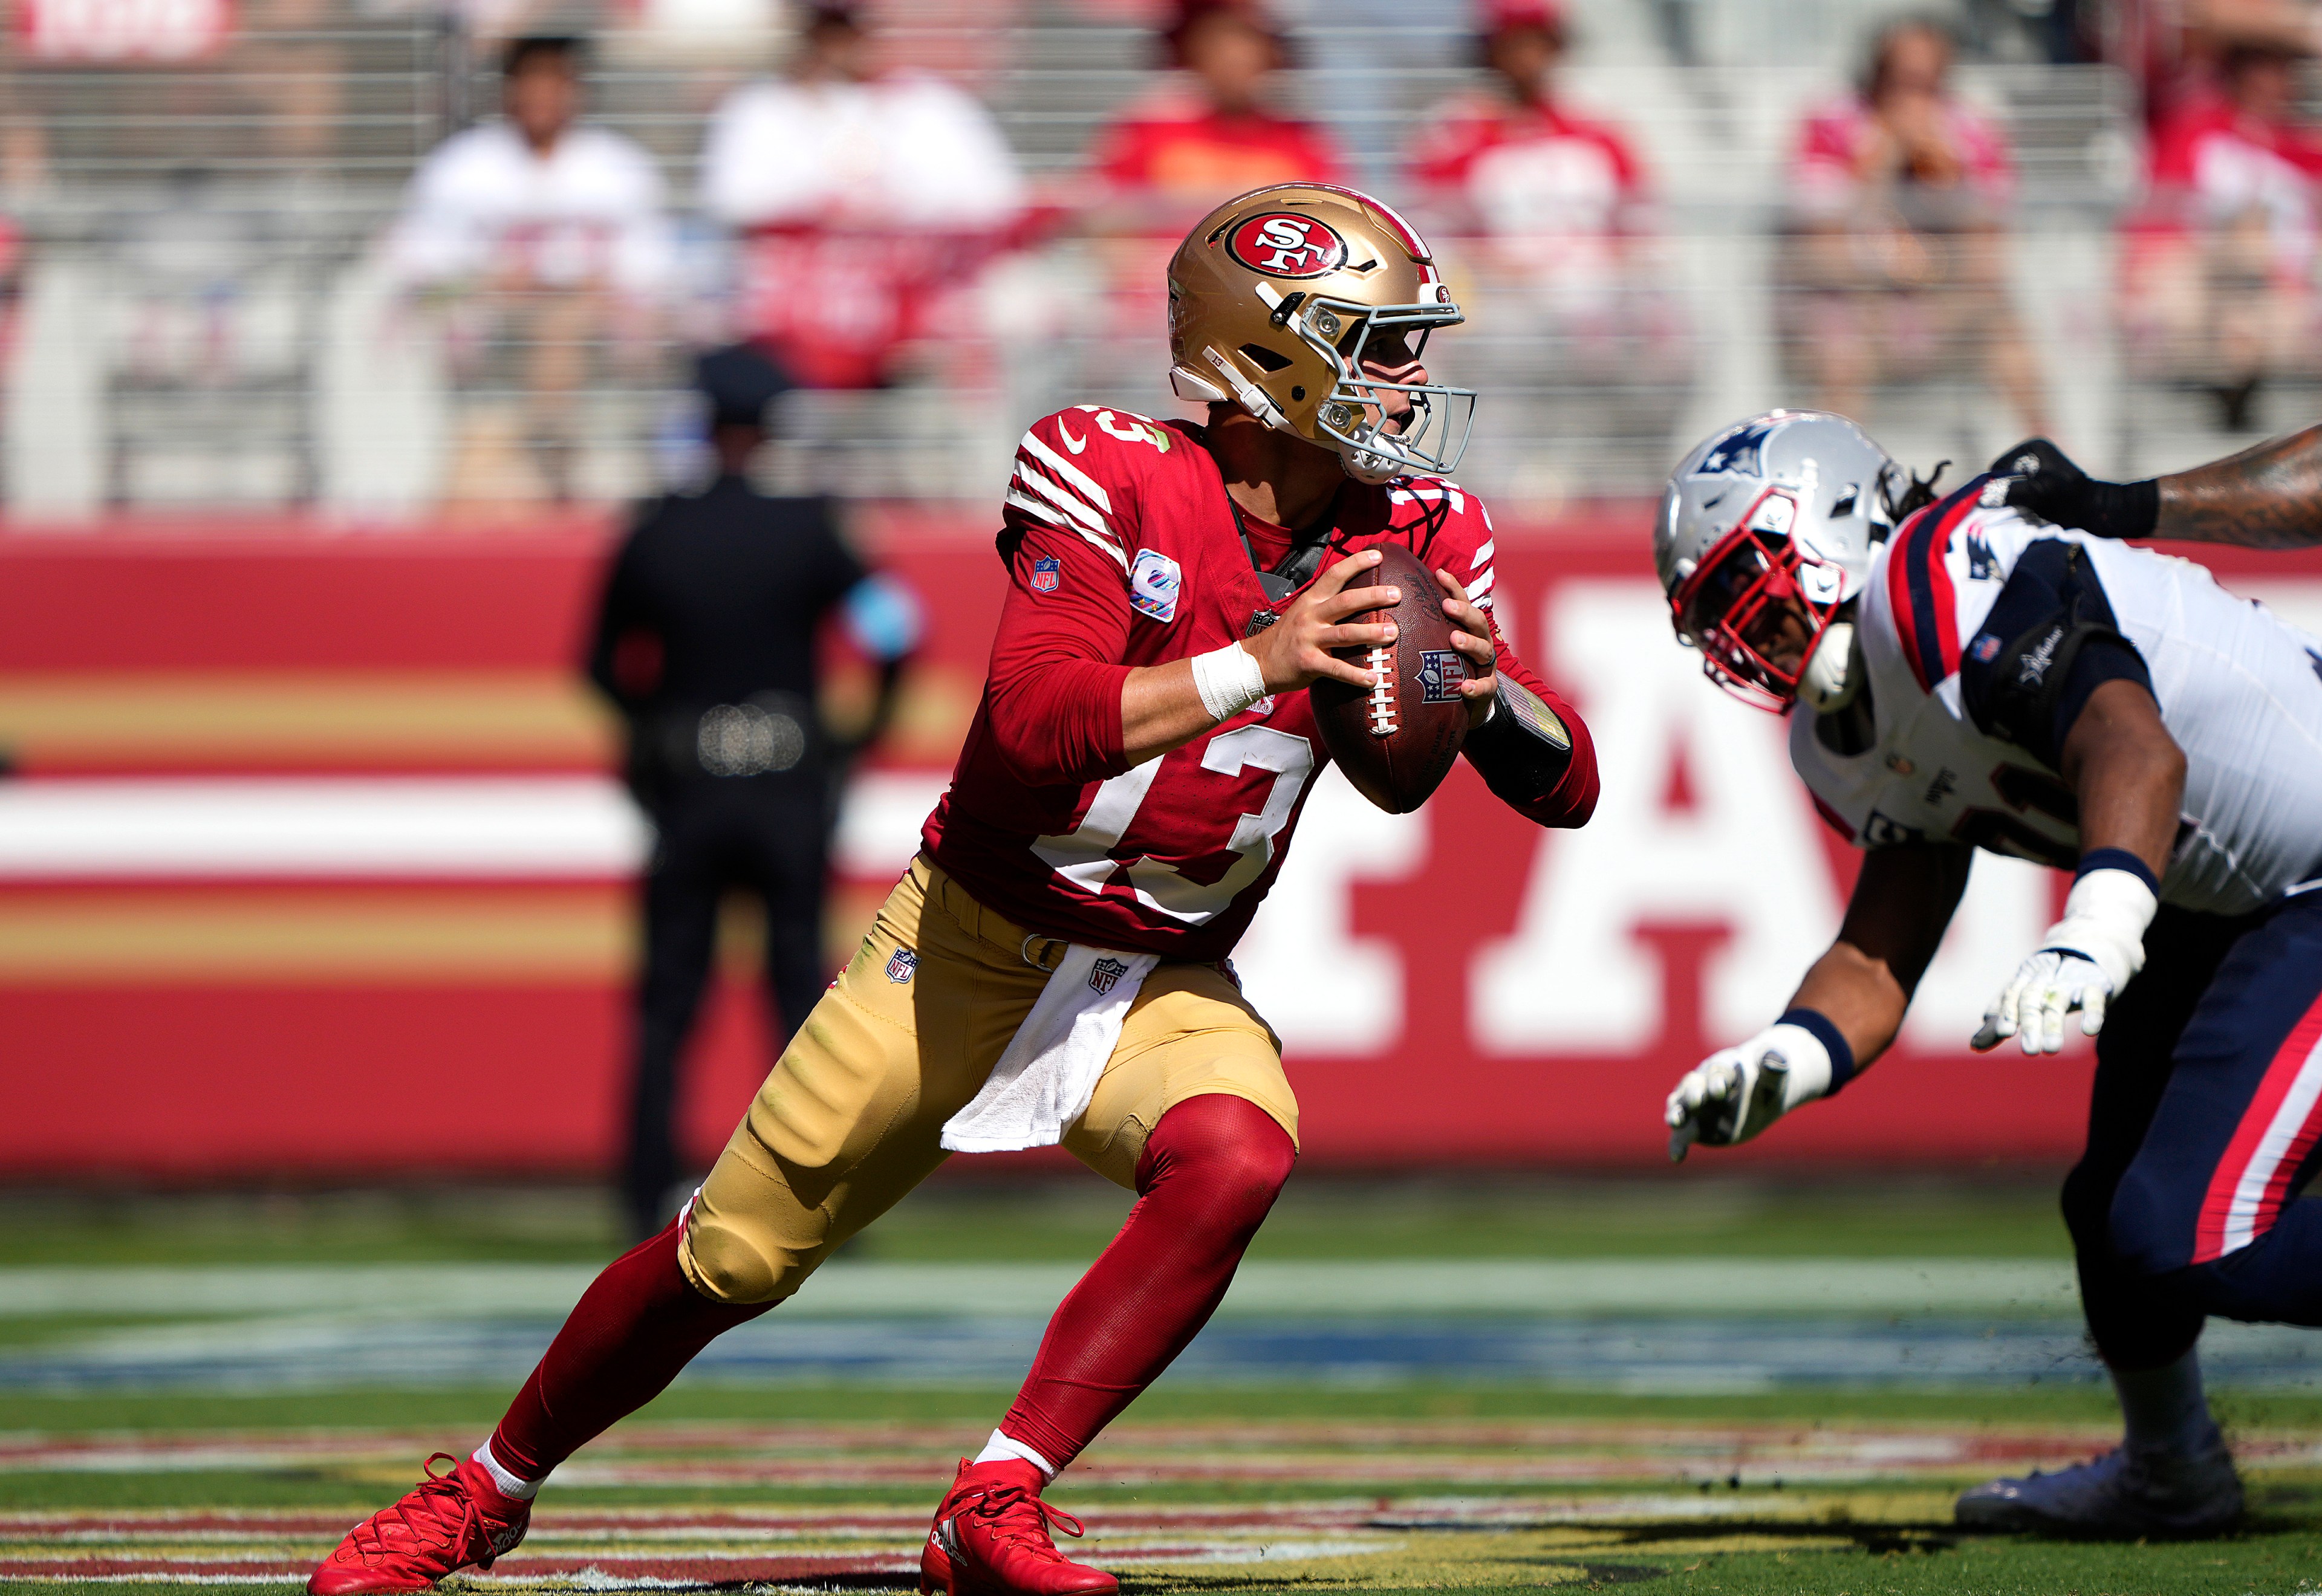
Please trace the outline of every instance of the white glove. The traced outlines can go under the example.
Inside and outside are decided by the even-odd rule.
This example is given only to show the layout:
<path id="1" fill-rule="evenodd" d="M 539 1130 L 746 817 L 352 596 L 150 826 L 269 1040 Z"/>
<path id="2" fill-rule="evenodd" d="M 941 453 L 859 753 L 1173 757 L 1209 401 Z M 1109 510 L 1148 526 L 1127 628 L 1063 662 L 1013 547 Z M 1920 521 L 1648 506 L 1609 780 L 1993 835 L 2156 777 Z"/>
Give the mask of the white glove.
<path id="1" fill-rule="evenodd" d="M 1827 1048 L 1813 1033 L 1797 1025 L 1777 1023 L 1740 1045 L 1715 1052 L 1683 1077 L 1666 1102 L 1665 1119 L 1670 1129 L 1668 1150 L 1671 1160 L 1682 1162 L 1690 1145 L 1729 1145 L 1751 1139 L 1795 1108 L 1827 1092 L 1833 1071 Z"/>
<path id="2" fill-rule="evenodd" d="M 1977 1051 L 1989 1051 L 2008 1036 L 2019 1035 L 2025 1054 L 2054 1053 L 2061 1047 L 2065 1015 L 2078 1008 L 2082 1034 L 2094 1037 L 2102 1026 L 2108 1001 L 2121 991 L 2144 963 L 2143 936 L 2159 906 L 2153 889 L 2129 870 L 2094 869 L 2080 878 L 2068 896 L 2064 917 L 2048 930 L 2040 949 L 2027 958 L 1988 1010 L 1970 1045 Z"/>

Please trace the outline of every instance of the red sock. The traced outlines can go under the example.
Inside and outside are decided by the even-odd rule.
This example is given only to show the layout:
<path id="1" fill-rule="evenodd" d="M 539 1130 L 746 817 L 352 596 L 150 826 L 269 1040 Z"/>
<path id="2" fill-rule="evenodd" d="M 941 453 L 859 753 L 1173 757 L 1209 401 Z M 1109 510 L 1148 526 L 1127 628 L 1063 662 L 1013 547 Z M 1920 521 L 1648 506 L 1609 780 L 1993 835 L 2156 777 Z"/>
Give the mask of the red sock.
<path id="1" fill-rule="evenodd" d="M 1057 1309 L 1019 1397 L 999 1427 L 1060 1470 L 1167 1366 L 1206 1323 L 1230 1283 L 1240 1258 L 1290 1173 L 1296 1152 L 1290 1137 L 1265 1110 L 1240 1098 L 1208 1094 L 1179 1104 L 1160 1118 L 1136 1171 L 1139 1196 L 1122 1229 Z"/>
<path id="2" fill-rule="evenodd" d="M 655 1396 L 718 1335 L 765 1311 L 772 1304 L 726 1305 L 702 1295 L 687 1280 L 677 1261 L 682 1218 L 609 1264 L 584 1293 L 491 1436 L 492 1455 L 502 1466 L 523 1480 L 540 1480 L 589 1440 Z"/>

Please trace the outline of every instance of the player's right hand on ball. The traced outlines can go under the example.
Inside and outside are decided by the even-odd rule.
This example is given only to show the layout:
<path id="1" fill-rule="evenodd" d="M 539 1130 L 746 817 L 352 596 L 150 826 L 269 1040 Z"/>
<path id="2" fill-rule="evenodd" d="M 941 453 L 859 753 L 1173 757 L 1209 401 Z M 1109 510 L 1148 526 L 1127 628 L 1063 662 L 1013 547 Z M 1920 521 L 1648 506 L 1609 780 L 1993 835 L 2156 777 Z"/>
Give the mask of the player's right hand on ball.
<path id="1" fill-rule="evenodd" d="M 1373 686 L 1372 673 L 1361 666 L 1335 657 L 1333 650 L 1393 643 L 1398 632 L 1392 623 L 1345 624 L 1348 617 L 1398 603 L 1400 588 L 1373 585 L 1346 592 L 1348 581 L 1379 563 L 1383 557 L 1375 548 L 1351 554 L 1328 569 L 1283 610 L 1275 623 L 1243 643 L 1259 665 L 1268 693 L 1294 690 L 1327 678 L 1363 689 Z"/>
<path id="2" fill-rule="evenodd" d="M 1833 1073 L 1827 1049 L 1813 1034 L 1796 1025 L 1776 1024 L 1742 1044 L 1715 1052 L 1683 1077 L 1667 1100 L 1664 1118 L 1670 1131 L 1668 1149 L 1672 1162 L 1681 1162 L 1694 1143 L 1714 1146 L 1732 1145 L 1755 1136 L 1791 1109 L 1826 1092 Z"/>

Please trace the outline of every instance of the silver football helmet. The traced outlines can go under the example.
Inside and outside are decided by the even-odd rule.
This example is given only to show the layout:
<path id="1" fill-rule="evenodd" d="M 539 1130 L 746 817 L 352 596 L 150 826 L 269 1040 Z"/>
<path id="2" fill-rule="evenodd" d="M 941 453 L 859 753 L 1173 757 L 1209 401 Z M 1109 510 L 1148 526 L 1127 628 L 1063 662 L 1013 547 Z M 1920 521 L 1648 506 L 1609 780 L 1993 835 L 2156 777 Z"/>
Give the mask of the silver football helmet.
<path id="1" fill-rule="evenodd" d="M 1781 713 L 1803 695 L 1816 709 L 1834 709 L 1851 698 L 1860 673 L 1848 669 L 1853 628 L 1839 614 L 1862 589 L 1875 548 L 1891 535 L 1911 483 L 1908 474 L 1853 423 L 1833 413 L 1777 409 L 1726 427 L 1688 452 L 1664 488 L 1654 533 L 1653 556 L 1680 642 L 1703 652 L 1705 673 L 1745 701 Z M 1783 669 L 1768 653 L 1784 616 L 1796 615 L 1808 632 L 1795 668 Z"/>

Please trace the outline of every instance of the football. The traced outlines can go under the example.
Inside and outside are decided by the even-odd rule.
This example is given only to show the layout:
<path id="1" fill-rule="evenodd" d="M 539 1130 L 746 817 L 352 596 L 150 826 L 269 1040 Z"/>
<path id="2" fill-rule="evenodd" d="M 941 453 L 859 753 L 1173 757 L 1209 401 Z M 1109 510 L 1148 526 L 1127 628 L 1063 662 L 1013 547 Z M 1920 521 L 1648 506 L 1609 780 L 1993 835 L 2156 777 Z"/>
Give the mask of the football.
<path id="1" fill-rule="evenodd" d="M 1399 544 L 1381 544 L 1382 562 L 1357 577 L 1348 590 L 1363 586 L 1394 586 L 1403 592 L 1400 603 L 1349 616 L 1345 624 L 1360 625 L 1391 618 L 1400 628 L 1394 644 L 1339 651 L 1339 657 L 1376 670 L 1378 684 L 1367 690 L 1333 680 L 1318 680 L 1309 689 L 1312 707 L 1326 744 L 1357 789 L 1374 804 L 1394 814 L 1416 810 L 1440 785 L 1462 745 L 1467 725 L 1467 708 L 1458 689 L 1468 677 L 1467 661 L 1452 647 L 1453 626 L 1444 613 L 1442 591 L 1435 577 L 1412 551 Z"/>

